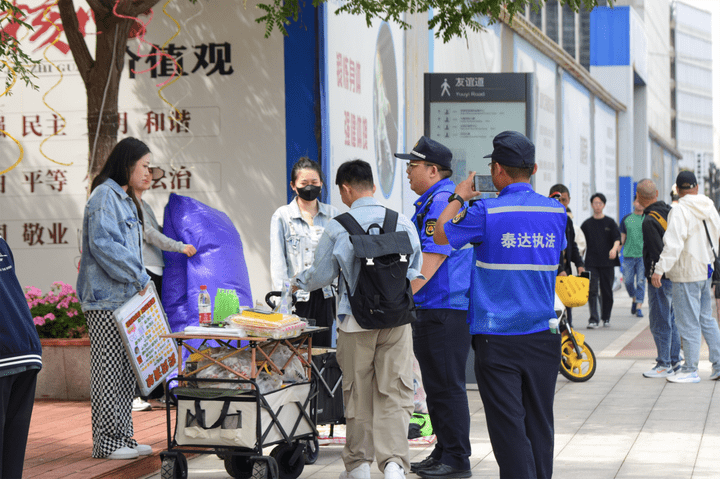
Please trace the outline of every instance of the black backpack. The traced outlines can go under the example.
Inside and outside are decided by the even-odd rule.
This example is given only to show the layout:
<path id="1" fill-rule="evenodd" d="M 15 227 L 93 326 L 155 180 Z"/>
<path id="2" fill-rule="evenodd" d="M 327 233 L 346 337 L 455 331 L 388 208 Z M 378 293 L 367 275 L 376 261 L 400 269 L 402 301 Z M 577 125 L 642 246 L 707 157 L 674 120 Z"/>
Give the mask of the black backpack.
<path id="1" fill-rule="evenodd" d="M 380 329 L 391 328 L 407 324 L 415 320 L 413 295 L 407 273 L 409 266 L 409 257 L 414 252 L 407 231 L 396 231 L 398 213 L 387 208 L 382 228 L 375 222 L 365 231 L 351 214 L 345 213 L 334 218 L 349 232 L 354 254 L 360 265 L 355 292 L 351 293 L 347 280 L 345 282 L 353 315 L 360 326 L 365 329 Z M 380 234 L 369 234 L 372 229 L 378 229 Z"/>

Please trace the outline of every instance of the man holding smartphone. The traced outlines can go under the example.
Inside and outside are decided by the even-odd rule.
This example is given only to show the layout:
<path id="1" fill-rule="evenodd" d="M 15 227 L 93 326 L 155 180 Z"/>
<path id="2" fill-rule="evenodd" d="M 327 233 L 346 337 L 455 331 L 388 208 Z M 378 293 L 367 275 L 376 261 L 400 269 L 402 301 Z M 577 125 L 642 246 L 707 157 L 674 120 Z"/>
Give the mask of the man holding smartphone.
<path id="1" fill-rule="evenodd" d="M 468 291 L 472 256 L 472 249 L 453 250 L 449 245 L 437 245 L 433 240 L 437 220 L 456 187 L 450 179 L 452 172 L 452 153 L 444 145 L 423 136 L 408 154 L 395 153 L 396 157 L 409 161 L 406 170 L 411 189 L 421 197 L 414 203 L 416 211 L 412 219 L 420 237 L 423 261 L 421 272 L 424 278 L 411 281 L 416 309 L 417 320 L 413 324 L 413 349 L 419 364 L 427 397 L 428 412 L 437 440 L 434 450 L 425 460 L 411 464 L 411 471 L 426 479 L 445 479 L 466 478 L 471 476 L 469 457 L 471 453 L 469 434 L 470 420 L 465 378 L 465 368 L 470 346 L 470 335 L 467 321 Z"/>
<path id="2" fill-rule="evenodd" d="M 465 210 L 464 204 L 480 194 L 473 187 L 474 172 L 458 185 L 437 222 L 434 237 L 437 244 L 449 244 L 457 250 L 471 244 L 474 250 L 468 314 L 475 358 L 475 370 L 493 451 L 499 466 L 501 478 L 552 478 L 554 439 L 553 403 L 560 359 L 560 336 L 549 329 L 549 319 L 554 317 L 555 281 L 561 252 L 565 247 L 566 209 L 556 201 L 534 192 L 530 184 L 531 177 L 537 170 L 534 145 L 522 133 L 506 130 L 494 138 L 490 164 L 493 183 L 500 192 L 497 197 L 478 200 Z"/>

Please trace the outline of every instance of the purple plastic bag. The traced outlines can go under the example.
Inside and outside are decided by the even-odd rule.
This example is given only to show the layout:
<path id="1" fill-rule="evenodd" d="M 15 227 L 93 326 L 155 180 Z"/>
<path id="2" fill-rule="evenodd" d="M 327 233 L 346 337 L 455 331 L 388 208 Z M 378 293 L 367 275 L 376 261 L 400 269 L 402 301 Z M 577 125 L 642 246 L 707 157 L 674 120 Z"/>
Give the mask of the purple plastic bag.
<path id="1" fill-rule="evenodd" d="M 241 306 L 252 306 L 252 297 L 248 272 L 244 257 L 242 243 L 239 233 L 227 215 L 192 198 L 172 193 L 165 208 L 163 232 L 168 237 L 196 247 L 197 252 L 191 259 L 181 253 L 163 252 L 165 263 L 162 285 L 163 306 L 168 318 L 170 327 L 173 332 L 182 332 L 187 325 L 197 326 L 199 322 L 197 299 L 201 285 L 206 285 L 213 303 L 218 288 L 235 289 Z M 201 341 L 191 339 L 190 343 L 197 347 Z M 183 360 L 189 354 L 183 350 Z"/>

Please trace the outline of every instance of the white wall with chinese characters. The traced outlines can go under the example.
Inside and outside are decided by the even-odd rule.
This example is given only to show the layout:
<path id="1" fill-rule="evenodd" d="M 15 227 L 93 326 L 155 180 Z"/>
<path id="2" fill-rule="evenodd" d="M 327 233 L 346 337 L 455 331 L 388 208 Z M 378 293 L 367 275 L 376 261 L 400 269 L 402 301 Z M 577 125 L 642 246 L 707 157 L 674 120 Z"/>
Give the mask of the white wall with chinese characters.
<path id="1" fill-rule="evenodd" d="M 556 87 L 557 77 L 557 65 L 522 38 L 515 38 L 515 72 L 534 72 L 533 92 L 535 100 L 533 107 L 534 128 L 533 137 L 536 149 L 536 161 L 538 165 L 538 170 L 534 178 L 534 189 L 541 194 L 548 194 L 551 187 L 560 182 L 557 173 L 558 168 L 557 135 L 556 121 L 557 115 Z"/>
<path id="2" fill-rule="evenodd" d="M 563 72 L 562 85 L 563 137 L 563 182 L 569 190 L 572 199 L 570 206 L 573 213 L 573 223 L 580 225 L 592 215 L 590 196 L 595 193 L 592 189 L 591 173 L 592 169 L 590 100 L 589 92 L 568 74 Z M 607 196 L 607 192 L 599 190 Z"/>
<path id="3" fill-rule="evenodd" d="M 326 85 L 326 107 L 323 123 L 324 132 L 323 147 L 327 181 L 334 186 L 334 173 L 343 162 L 354 159 L 363 159 L 372 165 L 376 188 L 375 197 L 384 205 L 402 212 L 403 182 L 406 182 L 403 162 L 393 156 L 395 152 L 404 151 L 405 57 L 404 33 L 399 26 L 385 22 L 375 21 L 368 27 L 363 17 L 346 14 L 336 15 L 335 10 L 340 6 L 335 2 L 328 2 L 323 9 L 326 34 L 324 45 L 326 62 L 324 69 Z M 342 203 L 336 186 L 328 189 L 330 203 L 343 211 L 348 209 Z"/>
<path id="4" fill-rule="evenodd" d="M 151 54 L 150 44 L 129 40 L 119 94 L 120 130 L 118 137 L 135 136 L 147 143 L 153 153 L 153 163 L 164 168 L 167 175 L 142 196 L 153 208 L 161 222 L 169 192 L 191 196 L 228 214 L 241 234 L 254 297 L 262 298 L 269 287 L 269 219 L 276 208 L 286 203 L 285 114 L 283 39 L 277 32 L 265 40 L 264 27 L 256 23 L 257 10 L 252 0 L 246 7 L 220 8 L 217 3 L 180 1 L 171 3 L 166 10 L 180 23 L 180 31 L 164 50 L 182 64 L 184 75 L 163 89 L 162 95 L 177 108 L 177 112 L 158 96 L 158 91 L 172 76 L 172 61 Z M 62 75 L 44 59 L 38 70 L 38 92 L 17 83 L 9 96 L 0 97 L 0 127 L 19 141 L 24 151 L 22 162 L 0 178 L 0 234 L 6 237 L 14 252 L 21 284 L 47 288 L 54 280 L 75 284 L 79 254 L 77 238 L 86 197 L 88 152 L 85 89 L 62 35 L 47 51 L 47 57 L 61 69 Z M 28 0 L 30 23 L 36 22 L 36 33 L 18 32 L 24 46 L 38 59 L 53 40 L 55 29 L 41 18 L 44 10 L 54 1 Z M 146 42 L 162 46 L 178 31 L 173 21 L 157 8 L 147 28 Z M 19 148 L 8 136 L 0 136 L 0 172 L 19 158 Z M 85 1 L 74 2 L 92 53 L 95 26 Z M 169 119 L 172 113 L 180 119 L 183 129 Z M 66 126 L 58 136 L 51 136 L 64 122 Z M 56 18 L 57 7 L 52 7 L 50 18 Z"/>

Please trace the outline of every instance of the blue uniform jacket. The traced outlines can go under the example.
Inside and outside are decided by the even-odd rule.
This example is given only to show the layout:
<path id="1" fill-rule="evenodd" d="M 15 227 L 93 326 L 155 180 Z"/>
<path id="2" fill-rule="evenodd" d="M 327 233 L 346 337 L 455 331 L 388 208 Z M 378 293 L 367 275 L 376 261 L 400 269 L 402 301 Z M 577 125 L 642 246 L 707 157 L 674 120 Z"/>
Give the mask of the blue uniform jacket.
<path id="1" fill-rule="evenodd" d="M 455 184 L 449 179 L 443 179 L 432 186 L 414 203 L 416 210 L 412 220 L 416 227 L 419 235 L 423 252 L 440 254 L 448 256 L 432 277 L 414 296 L 415 305 L 419 309 L 444 309 L 467 310 L 469 302 L 468 292 L 473 253 L 471 248 L 455 250 L 449 245 L 436 245 L 433 238 L 435 226 L 438 218 L 447 205 L 447 200 L 455 188 Z"/>
<path id="2" fill-rule="evenodd" d="M 534 333 L 548 329 L 548 320 L 556 316 L 554 309 L 555 279 L 561 251 L 566 248 L 565 229 L 567 215 L 564 207 L 555 200 L 535 193 L 528 183 L 514 183 L 505 187 L 496 198 L 479 200 L 444 226 L 450 245 L 457 249 L 468 243 L 475 244 L 475 262 L 471 277 L 469 318 L 471 334 L 517 335 Z"/>

